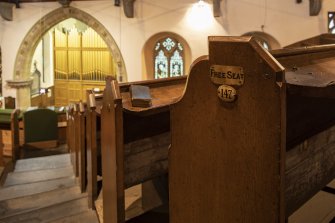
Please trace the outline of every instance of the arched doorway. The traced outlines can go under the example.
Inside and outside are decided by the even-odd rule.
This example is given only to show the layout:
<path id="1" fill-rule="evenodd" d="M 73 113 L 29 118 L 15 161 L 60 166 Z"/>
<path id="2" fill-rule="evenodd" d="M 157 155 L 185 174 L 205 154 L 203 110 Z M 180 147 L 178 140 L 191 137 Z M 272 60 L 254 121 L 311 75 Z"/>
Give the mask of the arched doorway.
<path id="1" fill-rule="evenodd" d="M 14 81 L 19 82 L 17 89 L 18 107 L 22 108 L 30 106 L 30 85 L 20 84 L 26 80 L 30 80 L 31 72 L 31 66 L 35 50 L 44 34 L 49 30 L 60 22 L 70 18 L 76 19 L 82 22 L 97 32 L 106 44 L 110 51 L 117 65 L 117 77 L 123 81 L 127 81 L 127 77 L 125 65 L 120 51 L 114 39 L 101 23 L 89 14 L 73 7 L 66 8 L 59 8 L 46 15 L 37 22 L 31 29 L 22 42 L 16 58 L 14 72 Z M 15 87 L 15 84 L 11 85 Z"/>

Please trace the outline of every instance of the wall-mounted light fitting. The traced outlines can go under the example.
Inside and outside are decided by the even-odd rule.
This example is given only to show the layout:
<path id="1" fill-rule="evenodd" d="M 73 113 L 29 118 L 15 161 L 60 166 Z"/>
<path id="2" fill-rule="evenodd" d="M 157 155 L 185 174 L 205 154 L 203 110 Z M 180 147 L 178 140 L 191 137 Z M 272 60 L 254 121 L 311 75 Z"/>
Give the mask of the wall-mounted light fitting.
<path id="1" fill-rule="evenodd" d="M 198 0 L 198 2 L 196 3 L 198 7 L 204 7 L 205 3 L 204 0 Z"/>
<path id="2" fill-rule="evenodd" d="M 221 16 L 221 12 L 220 5 L 221 0 L 213 0 L 213 16 L 215 17 L 219 17 Z M 200 8 L 205 7 L 206 3 L 204 0 L 198 0 L 196 4 L 196 6 Z"/>

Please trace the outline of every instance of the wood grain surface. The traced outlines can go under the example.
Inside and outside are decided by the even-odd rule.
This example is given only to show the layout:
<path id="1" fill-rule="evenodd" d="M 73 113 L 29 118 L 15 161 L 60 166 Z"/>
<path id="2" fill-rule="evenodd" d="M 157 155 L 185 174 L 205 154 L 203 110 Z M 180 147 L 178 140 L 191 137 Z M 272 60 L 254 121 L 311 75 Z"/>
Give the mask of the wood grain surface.
<path id="1" fill-rule="evenodd" d="M 171 108 L 171 124 L 172 144 L 169 156 L 170 212 L 170 222 L 175 223 L 190 222 L 194 223 L 251 222 L 265 223 L 272 222 L 284 222 L 284 186 L 281 180 L 284 175 L 285 125 L 285 84 L 276 82 L 277 77 L 283 75 L 283 68 L 252 39 L 236 37 L 209 37 L 209 59 L 201 58 L 194 63 L 189 76 L 185 93 L 182 99 Z M 217 96 L 217 86 L 210 81 L 209 74 L 210 66 L 215 65 L 239 66 L 243 67 L 245 78 L 244 86 L 238 87 L 238 99 L 233 103 L 223 103 Z"/>

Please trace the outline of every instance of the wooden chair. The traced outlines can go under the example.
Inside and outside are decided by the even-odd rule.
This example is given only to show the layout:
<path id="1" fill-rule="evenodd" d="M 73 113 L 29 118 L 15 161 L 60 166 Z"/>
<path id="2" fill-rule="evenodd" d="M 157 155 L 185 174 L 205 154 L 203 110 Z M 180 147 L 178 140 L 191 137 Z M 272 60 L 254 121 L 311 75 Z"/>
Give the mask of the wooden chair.
<path id="1" fill-rule="evenodd" d="M 263 49 L 254 39 L 247 37 L 209 37 L 209 56 L 197 59 L 192 66 L 184 95 L 176 104 L 171 106 L 171 127 L 172 141 L 169 157 L 170 211 L 170 223 L 190 222 L 194 223 L 251 222 L 265 223 L 272 222 L 284 222 L 287 217 L 335 177 L 335 140 L 333 136 L 335 129 L 335 90 L 334 86 L 335 74 L 330 68 L 334 66 L 335 46 L 317 46 L 308 48 L 277 50 L 270 53 Z"/>

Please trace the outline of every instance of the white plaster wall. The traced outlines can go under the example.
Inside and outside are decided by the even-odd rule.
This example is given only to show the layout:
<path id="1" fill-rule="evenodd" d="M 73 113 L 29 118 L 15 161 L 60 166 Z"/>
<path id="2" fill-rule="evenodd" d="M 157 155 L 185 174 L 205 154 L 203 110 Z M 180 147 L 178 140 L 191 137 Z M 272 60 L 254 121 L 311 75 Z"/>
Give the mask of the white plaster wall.
<path id="1" fill-rule="evenodd" d="M 41 88 L 48 88 L 53 86 L 54 84 L 54 71 L 53 60 L 54 62 L 53 55 L 53 48 L 52 33 L 50 32 L 48 32 L 48 34 L 44 36 L 44 77 L 45 78 L 41 77 Z"/>
<path id="2" fill-rule="evenodd" d="M 33 73 L 35 70 L 34 62 L 36 61 L 37 64 L 36 65 L 37 69 L 41 72 L 42 75 L 43 73 L 43 59 L 42 46 L 42 42 L 41 40 L 35 50 L 32 61 L 30 73 Z"/>
<path id="3" fill-rule="evenodd" d="M 55 2 L 45 4 L 37 3 L 31 3 L 21 4 L 21 9 L 15 9 L 14 14 L 14 21 L 6 21 L 1 18 L 1 23 L 4 28 L 0 44 L 3 50 L 3 82 L 2 80 L 3 88 L 3 96 L 9 96 L 16 97 L 16 91 L 8 87 L 5 80 L 14 79 L 14 65 L 17 53 L 21 43 L 24 38 L 34 24 L 42 17 L 46 14 L 59 7 L 59 3 Z"/>
<path id="4" fill-rule="evenodd" d="M 168 31 L 178 33 L 189 43 L 192 53 L 192 60 L 207 53 L 207 35 L 240 35 L 252 31 L 262 31 L 261 26 L 264 25 L 264 31 L 276 38 L 282 46 L 310 37 L 327 32 L 327 12 L 335 9 L 331 0 L 324 0 L 322 10 L 319 16 L 309 17 L 309 1 L 304 0 L 302 4 L 296 4 L 294 0 L 221 0 L 222 17 L 216 18 L 210 17 L 204 20 L 210 25 L 202 30 L 195 29 L 189 25 L 189 15 L 196 0 L 135 0 L 135 18 L 125 18 L 123 8 L 114 6 L 114 0 L 106 1 L 74 1 L 70 5 L 86 12 L 101 22 L 114 38 L 119 47 L 125 62 L 129 81 L 141 80 L 141 61 L 142 49 L 147 39 L 159 32 Z M 11 22 L 0 20 L 0 42 L 3 52 L 3 80 L 14 79 L 13 68 L 18 49 L 23 39 L 31 27 L 43 16 L 60 6 L 56 1 L 46 3 L 29 3 L 21 4 L 21 9 L 15 9 L 15 20 Z M 5 86 L 3 91 L 5 96 L 11 95 L 15 97 L 15 92 Z"/>
<path id="5" fill-rule="evenodd" d="M 38 62 L 37 63 L 37 68 L 40 72 L 41 73 L 40 80 L 40 87 L 43 88 L 48 88 L 54 85 L 54 81 L 53 62 L 53 47 L 52 36 L 50 32 L 48 32 L 44 37 L 44 42 L 40 41 L 38 45 L 35 50 L 32 61 L 30 73 L 32 74 L 35 70 L 34 61 Z"/>
<path id="6" fill-rule="evenodd" d="M 224 0 L 226 6 L 223 5 L 225 17 L 225 28 L 230 35 L 241 35 L 250 31 L 262 31 L 262 25 L 264 25 L 264 31 L 276 38 L 282 46 L 285 46 L 292 43 L 327 32 L 327 12 L 335 9 L 335 6 L 331 0 L 324 0 L 322 10 L 318 16 L 309 16 L 309 1 L 305 0 L 300 4 L 296 4 L 296 0 L 236 0 L 232 1 Z"/>
<path id="7" fill-rule="evenodd" d="M 141 71 L 141 56 L 144 44 L 154 34 L 167 31 L 177 33 L 186 39 L 192 50 L 192 60 L 200 56 L 207 53 L 207 35 L 227 35 L 224 29 L 215 19 L 211 17 L 212 22 L 208 28 L 204 30 L 195 30 L 188 27 L 187 15 L 195 2 L 194 0 L 142 0 L 137 0 L 135 3 L 135 18 L 125 18 L 122 8 L 115 7 L 111 1 L 105 2 L 75 2 L 70 5 L 76 7 L 88 13 L 98 19 L 109 31 L 114 38 L 119 47 L 125 62 L 128 77 L 128 81 L 133 81 L 140 80 L 142 76 Z"/>

